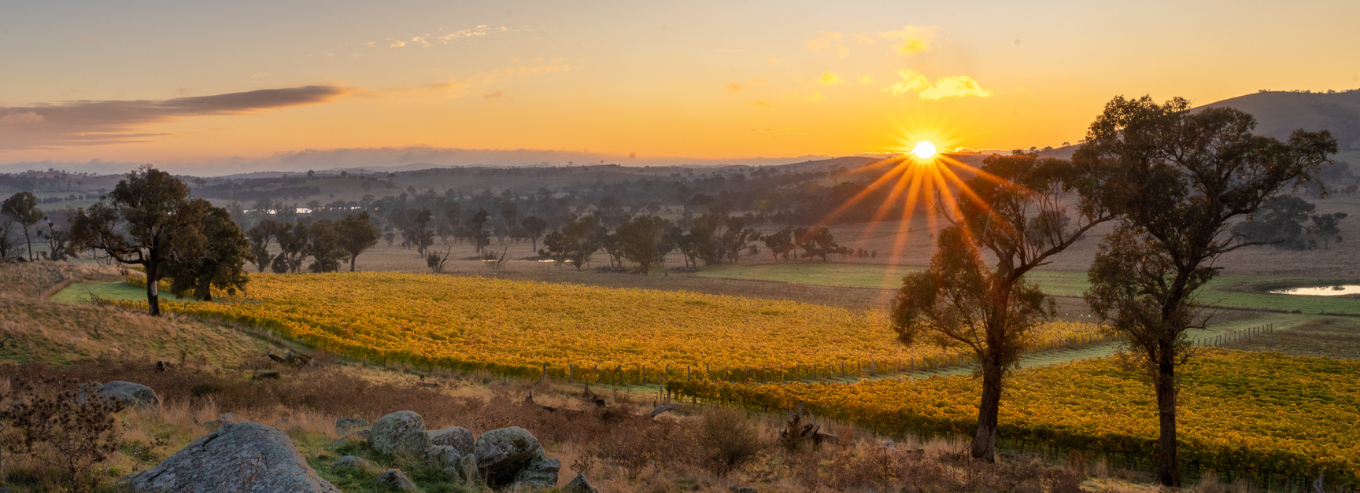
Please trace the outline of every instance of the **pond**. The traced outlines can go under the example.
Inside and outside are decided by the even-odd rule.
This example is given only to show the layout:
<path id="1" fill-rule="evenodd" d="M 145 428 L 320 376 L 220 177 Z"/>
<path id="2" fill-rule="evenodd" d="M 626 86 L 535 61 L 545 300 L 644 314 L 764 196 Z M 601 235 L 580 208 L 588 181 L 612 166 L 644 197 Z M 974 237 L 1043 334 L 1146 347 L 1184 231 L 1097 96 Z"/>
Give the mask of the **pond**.
<path id="1" fill-rule="evenodd" d="M 1351 284 L 1349 285 L 1321 286 L 1309 287 L 1299 287 L 1271 290 L 1270 293 L 1275 294 L 1297 295 L 1318 296 L 1339 296 L 1356 294 L 1360 294 L 1360 284 Z"/>

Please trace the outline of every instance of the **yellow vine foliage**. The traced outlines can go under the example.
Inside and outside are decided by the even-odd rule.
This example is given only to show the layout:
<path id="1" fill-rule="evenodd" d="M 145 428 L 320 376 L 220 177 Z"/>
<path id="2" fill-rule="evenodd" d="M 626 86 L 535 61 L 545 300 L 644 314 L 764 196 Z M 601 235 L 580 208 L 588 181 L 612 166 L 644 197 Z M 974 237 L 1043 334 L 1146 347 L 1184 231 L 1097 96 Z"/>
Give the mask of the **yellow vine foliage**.
<path id="1" fill-rule="evenodd" d="M 852 375 L 889 372 L 957 361 L 958 355 L 927 344 L 907 348 L 897 342 L 882 312 L 856 311 L 803 303 L 684 292 L 607 288 L 579 285 L 391 272 L 275 275 L 253 274 L 246 295 L 207 303 L 162 302 L 162 309 L 259 325 L 338 354 L 369 359 L 466 368 L 484 368 L 512 374 L 535 374 L 546 364 L 552 374 L 572 373 L 577 379 L 607 379 L 622 372 L 654 382 L 661 373 L 673 378 L 813 378 L 845 372 Z M 1096 335 L 1096 325 L 1056 322 L 1040 331 L 1040 340 L 1050 342 Z"/>
<path id="2" fill-rule="evenodd" d="M 1360 468 L 1360 361 L 1292 357 L 1279 354 L 1206 349 L 1204 355 L 1192 359 L 1183 368 L 1178 421 L 1181 460 L 1195 467 L 1251 474 L 1263 482 L 1269 473 L 1275 481 L 1312 477 L 1325 470 L 1329 478 L 1357 479 Z M 1114 357 L 1017 371 L 1008 380 L 1000 411 L 1000 439 L 1015 442 L 1042 443 L 1063 448 L 1122 455 L 1154 463 L 1158 433 L 1157 406 L 1151 387 L 1133 370 L 1123 368 Z M 818 414 L 905 433 L 971 435 L 975 429 L 981 382 L 963 375 L 909 380 L 867 380 L 854 384 L 800 383 L 772 384 L 704 381 L 672 382 L 669 387 L 686 394 L 775 408 L 790 407 L 801 400 Z"/>

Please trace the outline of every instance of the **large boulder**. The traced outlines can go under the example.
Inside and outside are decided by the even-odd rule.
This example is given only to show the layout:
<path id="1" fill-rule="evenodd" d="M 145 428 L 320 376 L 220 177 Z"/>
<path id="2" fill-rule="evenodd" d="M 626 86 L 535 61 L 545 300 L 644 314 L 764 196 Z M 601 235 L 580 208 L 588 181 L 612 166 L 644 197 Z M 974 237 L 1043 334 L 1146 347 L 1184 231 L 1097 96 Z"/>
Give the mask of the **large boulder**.
<path id="1" fill-rule="evenodd" d="M 113 381 L 100 386 L 100 394 L 116 399 L 128 407 L 141 406 L 155 406 L 160 404 L 160 399 L 154 391 L 145 385 L 123 381 Z"/>
<path id="2" fill-rule="evenodd" d="M 296 450 L 286 434 L 275 428 L 252 422 L 242 422 L 221 427 L 183 448 L 152 469 L 126 476 L 119 480 L 119 485 L 132 492 L 152 492 L 213 493 L 227 490 L 245 493 L 271 493 L 275 492 L 308 493 L 316 492 L 339 493 L 338 489 L 319 477 Z"/>
<path id="3" fill-rule="evenodd" d="M 561 464 L 560 460 L 547 457 L 540 449 L 524 468 L 517 473 L 514 479 L 516 485 L 528 486 L 538 488 L 551 488 L 557 485 Z"/>
<path id="4" fill-rule="evenodd" d="M 406 455 L 418 458 L 429 446 L 430 439 L 426 434 L 423 419 L 417 413 L 410 411 L 399 411 L 384 416 L 375 421 L 370 431 L 369 441 L 374 450 L 387 455 Z"/>
<path id="5" fill-rule="evenodd" d="M 488 484 L 495 488 L 513 483 L 516 477 L 541 451 L 541 446 L 537 439 L 525 429 L 517 427 L 508 427 L 485 432 L 476 440 L 475 453 L 477 468 Z"/>
<path id="6" fill-rule="evenodd" d="M 466 455 L 475 453 L 475 439 L 472 432 L 464 428 L 455 426 L 437 430 L 428 431 L 427 434 L 429 436 L 431 445 L 437 445 L 450 446 L 457 450 L 460 455 Z"/>
<path id="7" fill-rule="evenodd" d="M 332 464 L 331 468 L 333 472 L 342 473 L 346 472 L 350 473 L 371 474 L 378 466 L 374 463 L 364 458 L 351 455 L 342 457 Z"/>

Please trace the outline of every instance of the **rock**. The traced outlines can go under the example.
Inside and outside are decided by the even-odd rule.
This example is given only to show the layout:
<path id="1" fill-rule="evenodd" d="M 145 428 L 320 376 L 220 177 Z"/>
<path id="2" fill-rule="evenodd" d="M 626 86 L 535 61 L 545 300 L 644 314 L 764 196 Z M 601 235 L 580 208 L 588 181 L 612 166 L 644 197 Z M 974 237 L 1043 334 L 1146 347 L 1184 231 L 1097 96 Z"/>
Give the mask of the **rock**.
<path id="1" fill-rule="evenodd" d="M 464 428 L 455 426 L 426 432 L 432 445 L 443 445 L 450 446 L 456 449 L 460 455 L 466 455 L 475 453 L 475 438 L 471 431 Z"/>
<path id="2" fill-rule="evenodd" d="M 203 423 L 203 425 L 210 430 L 214 430 L 223 426 L 234 424 L 236 420 L 236 416 L 232 413 L 228 412 L 223 414 L 217 419 Z"/>
<path id="3" fill-rule="evenodd" d="M 337 472 L 350 472 L 369 473 L 378 467 L 373 462 L 363 458 L 351 455 L 347 455 L 337 460 L 331 467 L 332 471 Z"/>
<path id="4" fill-rule="evenodd" d="M 389 469 L 376 478 L 379 484 L 389 491 L 415 492 L 419 490 L 407 477 L 400 469 Z"/>
<path id="5" fill-rule="evenodd" d="M 433 445 L 425 451 L 425 460 L 431 469 L 438 470 L 442 470 L 449 467 L 455 467 L 461 461 L 461 456 L 454 447 L 443 445 Z"/>
<path id="6" fill-rule="evenodd" d="M 514 484 L 542 488 L 550 488 L 557 485 L 561 462 L 547 457 L 540 448 L 532 460 L 514 478 Z"/>
<path id="7" fill-rule="evenodd" d="M 598 490 L 592 486 L 583 474 L 578 473 L 578 475 L 561 490 L 561 493 L 598 493 Z"/>
<path id="8" fill-rule="evenodd" d="M 482 477 L 478 468 L 475 454 L 463 455 L 456 468 L 460 479 L 466 484 L 475 484 L 481 482 Z"/>
<path id="9" fill-rule="evenodd" d="M 284 491 L 292 493 L 312 492 L 339 493 L 337 489 L 318 475 L 295 449 L 286 434 L 275 428 L 252 422 L 242 422 L 221 427 L 185 447 L 150 470 L 125 476 L 118 481 L 119 485 L 132 492 L 152 492 L 215 493 L 225 489 L 247 493 L 268 493 Z"/>
<path id="10" fill-rule="evenodd" d="M 518 473 L 541 451 L 541 446 L 536 438 L 525 429 L 517 427 L 508 427 L 485 432 L 476 440 L 475 451 L 477 469 L 486 480 L 487 484 L 496 487 L 510 484 Z"/>
<path id="11" fill-rule="evenodd" d="M 429 447 L 429 439 L 425 431 L 423 420 L 418 414 L 411 411 L 399 411 L 384 416 L 375 421 L 370 431 L 369 441 L 374 450 L 387 455 L 406 455 L 418 457 Z"/>
<path id="12" fill-rule="evenodd" d="M 335 430 L 337 434 L 343 437 L 369 428 L 369 423 L 361 418 L 347 417 L 337 419 L 335 426 Z"/>
<path id="13" fill-rule="evenodd" d="M 101 386 L 100 391 L 103 396 L 115 398 L 128 407 L 139 406 L 156 406 L 160 404 L 160 399 L 153 390 L 146 386 L 135 383 L 123 381 L 112 381 Z"/>

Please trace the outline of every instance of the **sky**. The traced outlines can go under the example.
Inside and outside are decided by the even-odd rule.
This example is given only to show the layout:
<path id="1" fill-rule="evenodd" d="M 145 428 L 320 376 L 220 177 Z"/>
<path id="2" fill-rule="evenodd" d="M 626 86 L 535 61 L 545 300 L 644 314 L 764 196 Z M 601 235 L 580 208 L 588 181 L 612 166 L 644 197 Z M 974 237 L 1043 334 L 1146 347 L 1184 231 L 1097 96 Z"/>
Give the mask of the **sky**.
<path id="1" fill-rule="evenodd" d="M 447 1 L 53 1 L 0 3 L 0 165 L 101 163 L 112 168 L 148 163 L 203 174 L 430 162 L 436 164 L 558 165 L 604 160 L 625 165 L 758 162 L 905 151 L 923 139 L 947 148 L 1004 149 L 1055 146 L 1078 141 L 1105 103 L 1116 95 L 1188 98 L 1202 105 L 1259 90 L 1338 90 L 1360 87 L 1360 40 L 1353 30 L 1360 3 L 1353 0 L 1240 1 L 840 1 L 836 2 L 550 1 L 461 2 Z"/>

